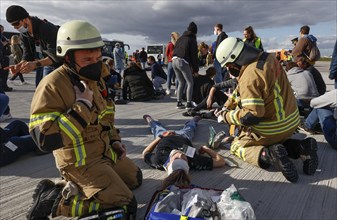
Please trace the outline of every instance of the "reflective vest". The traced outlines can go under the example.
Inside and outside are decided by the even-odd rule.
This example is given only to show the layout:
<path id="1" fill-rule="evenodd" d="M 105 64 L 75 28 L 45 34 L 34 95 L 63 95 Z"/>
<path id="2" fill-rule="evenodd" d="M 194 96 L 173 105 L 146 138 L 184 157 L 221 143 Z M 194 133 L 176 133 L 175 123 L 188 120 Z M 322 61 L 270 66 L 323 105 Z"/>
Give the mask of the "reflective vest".
<path id="1" fill-rule="evenodd" d="M 262 38 L 258 37 L 254 40 L 253 40 L 254 42 L 254 46 L 259 49 L 261 44 L 261 39 Z M 246 42 L 246 40 L 248 39 L 244 38 L 243 41 Z"/>

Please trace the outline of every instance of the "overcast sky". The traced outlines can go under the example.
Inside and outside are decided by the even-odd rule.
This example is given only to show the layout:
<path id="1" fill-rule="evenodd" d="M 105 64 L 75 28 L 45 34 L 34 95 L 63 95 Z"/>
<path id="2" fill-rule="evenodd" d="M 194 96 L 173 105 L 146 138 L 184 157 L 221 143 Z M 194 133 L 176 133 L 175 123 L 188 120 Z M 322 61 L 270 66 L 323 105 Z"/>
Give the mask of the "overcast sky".
<path id="1" fill-rule="evenodd" d="M 93 0 L 82 1 L 70 0 L 48 0 L 42 1 L 32 0 L 28 1 L 22 0 L 1 0 L 1 24 L 4 25 L 6 31 L 16 31 L 6 22 L 5 15 L 6 9 L 11 5 L 15 4 L 23 6 L 33 16 L 46 19 L 55 24 L 61 25 L 67 21 L 77 19 L 87 20 L 96 26 L 104 38 L 122 40 L 131 46 L 130 53 L 148 44 L 159 43 L 167 44 L 171 31 L 183 33 L 192 20 L 198 25 L 198 33 L 197 38 L 198 42 L 204 41 L 209 44 L 217 38 L 213 33 L 213 28 L 216 23 L 222 23 L 225 31 L 228 35 L 242 38 L 243 29 L 250 24 L 261 39 L 265 49 L 292 48 L 290 40 L 298 36 L 300 27 L 308 24 L 311 28 L 310 33 L 318 38 L 318 45 L 323 55 L 331 55 L 336 40 L 337 0 L 261 0 L 257 1 L 249 0 L 227 0 L 223 1 L 217 0 L 161 0 L 157 1 L 125 0 L 120 1 L 112 0 L 99 1 Z"/>

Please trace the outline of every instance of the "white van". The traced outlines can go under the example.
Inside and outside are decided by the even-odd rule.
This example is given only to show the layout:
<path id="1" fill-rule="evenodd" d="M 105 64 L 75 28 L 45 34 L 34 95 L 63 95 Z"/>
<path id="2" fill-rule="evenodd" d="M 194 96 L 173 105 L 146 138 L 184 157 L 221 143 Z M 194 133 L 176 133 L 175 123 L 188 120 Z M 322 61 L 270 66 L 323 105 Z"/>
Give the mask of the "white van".
<path id="1" fill-rule="evenodd" d="M 166 46 L 163 44 L 153 44 L 151 45 L 147 45 L 146 51 L 148 56 L 149 58 L 149 56 L 153 56 L 154 57 L 156 61 L 158 61 L 157 57 L 160 53 L 162 57 L 161 64 L 162 66 L 165 62 L 166 56 Z"/>

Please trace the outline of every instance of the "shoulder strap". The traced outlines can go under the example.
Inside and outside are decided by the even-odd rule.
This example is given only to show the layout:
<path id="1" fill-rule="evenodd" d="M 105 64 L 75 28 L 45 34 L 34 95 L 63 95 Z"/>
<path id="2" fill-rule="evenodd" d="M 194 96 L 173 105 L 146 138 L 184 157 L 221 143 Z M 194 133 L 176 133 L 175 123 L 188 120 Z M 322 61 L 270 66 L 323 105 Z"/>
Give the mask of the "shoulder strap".
<path id="1" fill-rule="evenodd" d="M 260 56 L 257 63 L 256 67 L 261 70 L 263 70 L 263 67 L 267 58 L 269 54 L 270 53 L 264 52 L 260 55 Z"/>

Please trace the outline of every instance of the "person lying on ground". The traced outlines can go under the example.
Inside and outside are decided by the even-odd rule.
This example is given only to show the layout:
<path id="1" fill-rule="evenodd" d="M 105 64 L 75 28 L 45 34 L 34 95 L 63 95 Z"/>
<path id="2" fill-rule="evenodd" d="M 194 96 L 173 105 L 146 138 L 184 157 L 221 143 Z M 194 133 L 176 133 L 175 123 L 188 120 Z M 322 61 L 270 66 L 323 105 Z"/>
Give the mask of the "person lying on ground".
<path id="1" fill-rule="evenodd" d="M 186 122 L 184 127 L 180 130 L 167 130 L 159 121 L 155 120 L 149 115 L 144 115 L 143 117 L 150 127 L 155 139 L 144 149 L 142 153 L 145 163 L 156 169 L 166 170 L 168 176 L 164 181 L 163 189 L 170 185 L 188 186 L 190 182 L 188 175 L 190 169 L 199 170 L 211 170 L 216 167 L 221 167 L 225 165 L 225 160 L 221 155 L 206 146 L 201 146 L 197 153 L 192 154 L 186 153 L 188 150 L 197 151 L 193 146 L 191 142 L 197 125 L 201 118 L 197 116 Z M 202 155 L 204 154 L 208 154 L 210 156 Z M 156 153 L 153 153 L 154 149 Z"/>

